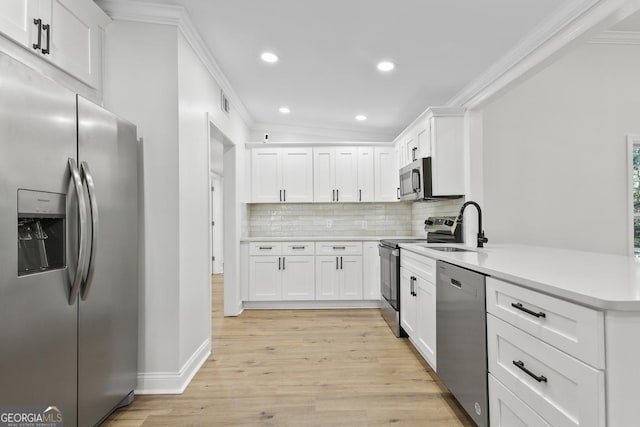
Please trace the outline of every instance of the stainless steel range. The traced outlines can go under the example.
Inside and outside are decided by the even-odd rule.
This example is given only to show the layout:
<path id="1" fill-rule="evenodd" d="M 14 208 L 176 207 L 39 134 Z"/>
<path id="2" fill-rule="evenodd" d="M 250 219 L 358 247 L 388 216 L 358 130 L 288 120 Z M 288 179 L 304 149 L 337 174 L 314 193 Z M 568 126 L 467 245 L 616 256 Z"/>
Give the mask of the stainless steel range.
<path id="1" fill-rule="evenodd" d="M 405 335 L 400 326 L 400 251 L 399 244 L 404 243 L 417 243 L 421 242 L 434 243 L 462 243 L 462 228 L 458 223 L 456 227 L 456 216 L 442 216 L 440 217 L 429 217 L 425 222 L 425 229 L 427 233 L 427 238 L 398 239 L 386 239 L 381 241 L 379 245 L 379 252 L 381 260 L 381 314 L 393 332 L 398 337 Z"/>

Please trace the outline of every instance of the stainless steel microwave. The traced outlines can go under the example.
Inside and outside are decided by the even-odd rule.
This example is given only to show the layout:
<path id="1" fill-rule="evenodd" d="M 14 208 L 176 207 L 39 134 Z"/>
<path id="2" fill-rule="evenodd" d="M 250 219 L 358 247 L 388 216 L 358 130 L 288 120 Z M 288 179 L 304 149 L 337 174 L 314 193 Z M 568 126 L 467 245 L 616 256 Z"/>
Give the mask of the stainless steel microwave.
<path id="1" fill-rule="evenodd" d="M 402 200 L 420 200 L 436 198 L 443 198 L 460 197 L 460 195 L 442 195 L 434 196 L 432 185 L 432 157 L 427 157 L 418 159 L 406 166 L 400 169 L 399 174 L 399 198 Z"/>

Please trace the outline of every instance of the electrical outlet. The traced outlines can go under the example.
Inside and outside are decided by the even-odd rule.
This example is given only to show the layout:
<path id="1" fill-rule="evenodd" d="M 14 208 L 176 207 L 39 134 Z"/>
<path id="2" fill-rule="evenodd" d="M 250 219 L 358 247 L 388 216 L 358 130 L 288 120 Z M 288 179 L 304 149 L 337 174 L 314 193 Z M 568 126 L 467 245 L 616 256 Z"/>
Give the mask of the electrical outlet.
<path id="1" fill-rule="evenodd" d="M 332 220 L 328 219 L 326 222 L 326 228 L 328 229 L 332 228 Z"/>

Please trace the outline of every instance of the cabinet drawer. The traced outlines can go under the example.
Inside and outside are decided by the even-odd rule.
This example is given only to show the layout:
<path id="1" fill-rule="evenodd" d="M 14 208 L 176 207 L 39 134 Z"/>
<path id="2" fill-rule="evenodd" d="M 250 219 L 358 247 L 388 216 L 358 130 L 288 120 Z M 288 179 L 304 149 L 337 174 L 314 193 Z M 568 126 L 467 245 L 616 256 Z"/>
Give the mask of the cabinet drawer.
<path id="1" fill-rule="evenodd" d="M 313 255 L 315 251 L 314 250 L 314 242 L 282 242 L 282 255 Z"/>
<path id="2" fill-rule="evenodd" d="M 334 241 L 332 242 L 316 242 L 315 246 L 316 254 L 319 255 L 362 255 L 362 242 L 344 241 Z"/>
<path id="3" fill-rule="evenodd" d="M 282 255 L 282 242 L 251 242 L 249 245 L 249 255 Z"/>
<path id="4" fill-rule="evenodd" d="M 605 403 L 604 372 L 593 368 L 491 315 L 487 315 L 488 366 L 489 372 L 519 398 L 526 403 L 552 425 L 556 427 L 569 426 L 605 426 Z"/>
<path id="5" fill-rule="evenodd" d="M 436 270 L 436 260 L 420 255 L 414 253 L 407 250 L 401 250 L 401 254 L 400 258 L 401 262 L 401 266 L 410 270 L 416 275 L 420 276 L 428 282 L 435 284 L 436 278 L 435 274 Z"/>
<path id="6" fill-rule="evenodd" d="M 511 284 L 488 276 L 486 284 L 486 303 L 488 312 L 595 367 L 603 370 L 605 365 L 604 342 L 604 317 L 602 312 L 562 300 Z"/>
<path id="7" fill-rule="evenodd" d="M 489 387 L 489 405 L 490 425 L 493 427 L 550 427 L 552 426 L 548 423 L 517 397 L 489 373 L 488 379 Z"/>

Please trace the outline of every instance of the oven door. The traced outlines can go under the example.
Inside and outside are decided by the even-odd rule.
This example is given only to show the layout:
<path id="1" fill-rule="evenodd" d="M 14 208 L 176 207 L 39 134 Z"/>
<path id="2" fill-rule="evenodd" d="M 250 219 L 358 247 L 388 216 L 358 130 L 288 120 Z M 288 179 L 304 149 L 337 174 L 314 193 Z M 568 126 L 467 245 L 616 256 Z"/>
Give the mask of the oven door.
<path id="1" fill-rule="evenodd" d="M 383 298 L 397 311 L 400 309 L 399 304 L 398 292 L 399 284 L 399 249 L 382 244 L 380 244 L 379 248 L 381 271 L 381 293 Z"/>

